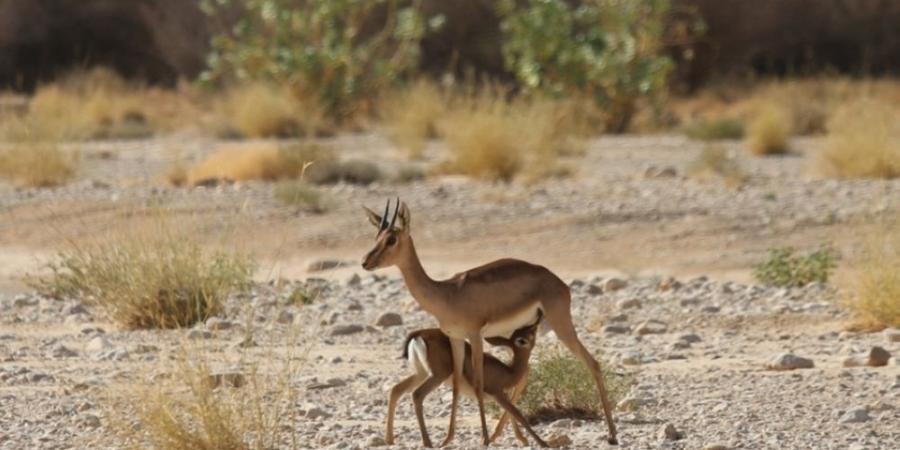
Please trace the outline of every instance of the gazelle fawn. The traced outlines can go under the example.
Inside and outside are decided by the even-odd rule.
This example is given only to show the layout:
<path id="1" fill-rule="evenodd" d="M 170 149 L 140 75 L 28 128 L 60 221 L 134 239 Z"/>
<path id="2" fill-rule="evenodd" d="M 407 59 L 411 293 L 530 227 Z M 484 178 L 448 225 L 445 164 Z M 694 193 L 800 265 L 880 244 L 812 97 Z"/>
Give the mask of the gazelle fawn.
<path id="1" fill-rule="evenodd" d="M 501 259 L 458 274 L 446 280 L 433 280 L 424 270 L 416 252 L 410 232 L 410 214 L 408 206 L 398 200 L 392 217 L 389 221 L 390 200 L 382 216 L 364 207 L 370 221 L 377 229 L 375 245 L 364 257 L 361 265 L 368 271 L 397 265 L 411 294 L 421 307 L 437 319 L 441 331 L 449 337 L 453 364 L 453 384 L 450 421 L 447 436 L 443 443 L 449 443 L 454 438 L 459 389 L 462 383 L 466 340 L 471 346 L 472 384 L 478 405 L 484 445 L 490 443 L 483 408 L 484 378 L 483 338 L 511 335 L 516 330 L 534 322 L 540 313 L 562 343 L 587 366 L 592 374 L 600 396 L 609 433 L 608 443 L 617 444 L 616 431 L 609 399 L 602 377 L 600 365 L 579 340 L 571 316 L 571 300 L 569 288 L 562 280 L 545 267 L 514 259 Z M 399 226 L 395 226 L 399 217 Z"/>
<path id="2" fill-rule="evenodd" d="M 423 415 L 423 403 L 428 394 L 440 385 L 448 381 L 453 373 L 453 360 L 450 339 L 438 329 L 424 329 L 411 333 L 404 344 L 404 358 L 408 359 L 415 372 L 392 388 L 389 399 L 385 442 L 393 445 L 393 423 L 397 401 L 406 393 L 413 391 L 413 401 L 424 447 L 432 447 Z M 521 424 L 540 446 L 547 447 L 546 443 L 536 434 L 521 413 L 507 396 L 506 391 L 518 385 L 528 371 L 528 362 L 536 340 L 536 333 L 540 318 L 535 324 L 516 330 L 510 338 L 494 337 L 486 339 L 492 345 L 510 347 L 514 353 L 510 366 L 489 354 L 484 355 L 484 392 L 515 419 L 514 426 Z M 472 364 L 466 364 L 464 368 L 464 378 L 461 389 L 464 394 L 474 398 Z M 471 347 L 466 344 L 466 356 L 471 355 Z M 524 439 L 516 427 L 516 434 L 520 441 Z M 494 438 L 498 437 L 500 430 L 499 426 Z"/>

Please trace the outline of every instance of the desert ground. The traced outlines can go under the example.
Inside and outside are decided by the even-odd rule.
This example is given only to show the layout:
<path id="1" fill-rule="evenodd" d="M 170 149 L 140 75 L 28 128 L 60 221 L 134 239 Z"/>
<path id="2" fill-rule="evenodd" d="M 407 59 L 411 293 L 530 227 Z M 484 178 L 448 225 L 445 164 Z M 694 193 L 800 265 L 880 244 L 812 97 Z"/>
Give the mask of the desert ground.
<path id="1" fill-rule="evenodd" d="M 900 181 L 819 179 L 811 168 L 821 138 L 797 138 L 787 156 L 753 157 L 740 150 L 741 142 L 722 144 L 733 151 L 747 180 L 741 185 L 688 176 L 704 145 L 676 135 L 604 137 L 591 140 L 585 155 L 562 161 L 573 169 L 573 177 L 532 183 L 487 183 L 460 176 L 436 176 L 404 184 L 380 181 L 368 186 L 341 184 L 323 187 L 331 206 L 324 214 L 307 213 L 275 201 L 270 183 L 250 182 L 186 188 L 170 188 L 161 178 L 176 157 L 196 161 L 226 143 L 179 133 L 161 138 L 79 145 L 83 164 L 77 181 L 57 189 L 0 188 L 0 449 L 122 448 L 127 445 L 116 428 L 133 426 L 128 407 L 130 387 L 170 379 L 179 352 L 186 347 L 203 350 L 220 373 L 278 373 L 281 363 L 297 365 L 287 381 L 295 394 L 276 400 L 287 414 L 278 422 L 291 438 L 283 446 L 344 449 L 382 447 L 388 389 L 411 371 L 398 355 L 406 333 L 436 323 L 415 304 L 395 268 L 368 274 L 359 266 L 375 235 L 360 207 L 381 208 L 388 198 L 401 197 L 412 210 L 412 234 L 427 272 L 441 278 L 499 257 L 516 257 L 547 266 L 572 286 L 575 323 L 584 342 L 620 376 L 632 380 L 615 410 L 622 448 L 713 449 L 729 448 L 892 449 L 900 447 L 900 332 L 856 333 L 845 330 L 852 317 L 841 305 L 840 281 L 851 270 L 841 264 L 832 283 L 780 289 L 757 284 L 751 272 L 772 247 L 834 245 L 844 260 L 852 259 L 871 231 L 900 211 Z M 187 330 L 127 331 L 116 325 L 90 304 L 42 297 L 23 280 L 46 272 L 45 265 L 59 250 L 143 227 L 161 217 L 189 228 L 208 245 L 250 253 L 259 261 L 255 286 L 228 299 L 224 314 Z M 377 134 L 360 133 L 324 139 L 344 159 L 365 157 L 390 174 L 406 162 L 387 140 Z M 538 433 L 571 448 L 607 448 L 603 421 L 564 418 L 535 426 Z M 449 389 L 443 388 L 425 402 L 432 440 L 443 439 L 449 414 Z M 420 448 L 421 442 L 410 402 L 406 397 L 399 406 L 396 448 Z M 464 399 L 463 424 L 451 448 L 480 448 L 476 409 Z M 875 345 L 894 355 L 884 367 L 844 367 L 848 358 L 868 355 Z M 784 352 L 812 360 L 813 367 L 786 371 L 766 368 Z M 319 293 L 310 305 L 289 304 L 288 297 L 299 285 Z M 428 146 L 423 166 L 442 160 L 447 150 L 437 141 Z M 553 334 L 538 337 L 538 353 L 557 345 Z M 510 431 L 495 447 L 518 447 Z M 323 261 L 337 267 L 317 271 Z"/>

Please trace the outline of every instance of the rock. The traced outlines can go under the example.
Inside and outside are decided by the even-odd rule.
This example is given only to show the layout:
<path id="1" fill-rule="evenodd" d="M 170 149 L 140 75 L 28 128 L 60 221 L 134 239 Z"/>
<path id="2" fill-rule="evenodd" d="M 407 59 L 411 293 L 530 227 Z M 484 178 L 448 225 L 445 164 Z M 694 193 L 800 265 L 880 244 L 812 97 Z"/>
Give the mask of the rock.
<path id="1" fill-rule="evenodd" d="M 100 418 L 93 414 L 85 414 L 79 422 L 83 426 L 90 428 L 98 428 L 101 424 Z"/>
<path id="2" fill-rule="evenodd" d="M 617 314 L 609 317 L 608 320 L 610 322 L 624 322 L 628 321 L 629 317 L 627 314 L 621 313 L 622 314 Z"/>
<path id="3" fill-rule="evenodd" d="M 567 435 L 561 434 L 554 434 L 546 440 L 549 447 L 554 448 L 564 447 L 568 447 L 572 445 L 572 440 Z"/>
<path id="4" fill-rule="evenodd" d="M 376 321 L 376 325 L 387 328 L 388 327 L 399 326 L 403 324 L 403 320 L 401 315 L 397 313 L 391 312 L 385 312 L 378 317 Z"/>
<path id="5" fill-rule="evenodd" d="M 196 329 L 196 328 L 189 331 L 187 335 L 187 339 L 209 339 L 213 336 L 209 331 L 202 329 Z"/>
<path id="6" fill-rule="evenodd" d="M 678 440 L 683 438 L 683 434 L 677 431 L 673 424 L 667 423 L 659 430 L 658 435 L 661 440 L 672 440 L 670 441 Z"/>
<path id="7" fill-rule="evenodd" d="M 863 407 L 858 407 L 850 410 L 846 412 L 840 417 L 839 421 L 842 423 L 862 423 L 871 420 L 867 409 Z"/>
<path id="8" fill-rule="evenodd" d="M 87 314 L 88 311 L 82 304 L 78 304 L 70 305 L 65 309 L 64 314 L 68 315 L 83 314 Z"/>
<path id="9" fill-rule="evenodd" d="M 643 360 L 642 356 L 640 353 L 633 351 L 628 351 L 620 355 L 619 362 L 624 365 L 638 365 L 642 364 Z"/>
<path id="10" fill-rule="evenodd" d="M 310 406 L 304 409 L 304 414 L 307 419 L 312 419 L 312 420 L 320 418 L 327 419 L 332 417 L 332 414 L 329 413 L 322 408 L 317 406 Z"/>
<path id="11" fill-rule="evenodd" d="M 350 287 L 359 287 L 361 284 L 361 278 L 358 274 L 354 273 L 347 281 L 347 285 Z"/>
<path id="12" fill-rule="evenodd" d="M 771 359 L 765 366 L 768 370 L 790 370 L 812 368 L 814 367 L 814 363 L 811 359 L 805 358 L 787 352 L 778 355 Z"/>
<path id="13" fill-rule="evenodd" d="M 38 305 L 40 301 L 36 298 L 27 296 L 17 296 L 13 301 L 13 306 L 19 308 Z"/>
<path id="14" fill-rule="evenodd" d="M 713 314 L 720 312 L 721 308 L 719 306 L 715 305 L 709 305 L 702 308 L 701 307 L 701 312 Z"/>
<path id="15" fill-rule="evenodd" d="M 85 351 L 92 354 L 97 354 L 106 351 L 111 350 L 114 346 L 109 340 L 102 336 L 96 336 L 91 339 L 85 347 Z"/>
<path id="16" fill-rule="evenodd" d="M 846 368 L 861 367 L 865 366 L 867 362 L 867 359 L 862 357 L 856 356 L 851 356 L 843 360 L 842 366 Z"/>
<path id="17" fill-rule="evenodd" d="M 658 286 L 658 290 L 664 292 L 674 290 L 676 290 L 680 288 L 682 284 L 673 277 L 667 277 L 660 281 Z"/>
<path id="18" fill-rule="evenodd" d="M 311 262 L 308 266 L 307 269 L 308 272 L 317 272 L 331 270 L 350 265 L 345 261 L 336 260 L 328 259 Z"/>
<path id="19" fill-rule="evenodd" d="M 661 334 L 667 332 L 667 324 L 661 321 L 655 320 L 648 320 L 641 323 L 635 328 L 635 332 L 639 335 L 657 334 Z"/>
<path id="20" fill-rule="evenodd" d="M 377 447 L 386 445 L 386 443 L 382 437 L 376 435 L 369 438 L 366 444 L 367 447 Z"/>
<path id="21" fill-rule="evenodd" d="M 114 361 L 123 361 L 129 359 L 130 353 L 124 348 L 116 348 L 111 350 L 97 354 L 96 353 L 95 358 L 99 360 Z"/>
<path id="22" fill-rule="evenodd" d="M 684 298 L 679 301 L 680 306 L 685 307 L 698 305 L 701 301 L 697 298 L 690 297 L 692 298 Z"/>
<path id="23" fill-rule="evenodd" d="M 205 324 L 208 329 L 214 331 L 221 331 L 228 330 L 234 328 L 235 324 L 233 322 L 223 319 L 215 317 L 212 317 L 207 320 Z"/>
<path id="24" fill-rule="evenodd" d="M 364 326 L 357 324 L 342 324 L 333 326 L 329 334 L 332 336 L 342 336 L 356 334 L 361 332 L 365 330 Z"/>
<path id="25" fill-rule="evenodd" d="M 885 340 L 889 343 L 895 343 L 900 342 L 900 329 L 896 328 L 889 328 L 884 330 Z"/>
<path id="26" fill-rule="evenodd" d="M 628 395 L 616 405 L 617 410 L 623 411 L 632 412 L 642 408 L 656 405 L 656 400 L 652 397 Z"/>
<path id="27" fill-rule="evenodd" d="M 729 450 L 731 449 L 727 445 L 716 443 L 705 446 L 701 448 L 704 450 Z"/>
<path id="28" fill-rule="evenodd" d="M 678 341 L 684 342 L 690 344 L 697 343 L 702 341 L 702 339 L 699 335 L 690 333 L 692 334 L 685 334 L 681 335 L 678 337 Z"/>
<path id="29" fill-rule="evenodd" d="M 665 166 L 661 167 L 655 166 L 650 166 L 645 170 L 644 175 L 647 178 L 669 178 L 676 177 L 678 174 L 677 170 L 671 166 Z"/>
<path id="30" fill-rule="evenodd" d="M 870 349 L 868 355 L 866 364 L 871 367 L 879 367 L 886 366 L 891 357 L 891 355 L 888 351 L 883 348 L 879 346 L 875 346 Z"/>
<path id="31" fill-rule="evenodd" d="M 628 299 L 622 300 L 617 303 L 617 307 L 620 309 L 634 309 L 641 308 L 642 305 L 640 300 L 636 298 L 631 298 L 633 299 Z"/>
<path id="32" fill-rule="evenodd" d="M 243 387 L 246 383 L 246 378 L 241 372 L 221 372 L 210 374 L 207 379 L 208 385 L 213 389 L 222 386 L 236 388 Z"/>
<path id="33" fill-rule="evenodd" d="M 587 290 L 587 294 L 593 296 L 597 295 L 601 295 L 603 293 L 603 289 L 602 286 L 596 284 L 592 284 L 588 286 Z"/>
<path id="34" fill-rule="evenodd" d="M 319 390 L 346 386 L 346 382 L 339 378 L 332 378 L 324 382 L 315 382 L 307 386 L 307 390 Z"/>
<path id="35" fill-rule="evenodd" d="M 61 344 L 58 344 L 52 349 L 51 353 L 52 357 L 57 358 L 67 358 L 74 357 L 78 356 L 78 353 L 71 349 Z"/>
<path id="36" fill-rule="evenodd" d="M 605 325 L 602 329 L 603 334 L 626 334 L 631 332 L 631 328 L 629 326 L 621 324 L 611 324 Z"/>
<path id="37" fill-rule="evenodd" d="M 608 293 L 617 291 L 627 287 L 627 281 L 617 278 L 609 278 L 602 283 L 601 286 L 603 293 Z"/>
<path id="38" fill-rule="evenodd" d="M 294 313 L 288 310 L 281 310 L 276 318 L 276 322 L 280 324 L 292 324 L 294 320 Z"/>

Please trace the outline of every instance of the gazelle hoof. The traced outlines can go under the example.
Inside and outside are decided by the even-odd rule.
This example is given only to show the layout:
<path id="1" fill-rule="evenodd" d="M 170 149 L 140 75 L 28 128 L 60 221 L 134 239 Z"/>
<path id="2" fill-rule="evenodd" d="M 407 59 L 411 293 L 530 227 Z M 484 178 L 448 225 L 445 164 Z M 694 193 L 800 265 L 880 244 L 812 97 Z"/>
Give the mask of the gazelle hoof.
<path id="1" fill-rule="evenodd" d="M 616 437 L 609 437 L 607 440 L 607 442 L 611 445 L 618 445 L 619 443 Z"/>

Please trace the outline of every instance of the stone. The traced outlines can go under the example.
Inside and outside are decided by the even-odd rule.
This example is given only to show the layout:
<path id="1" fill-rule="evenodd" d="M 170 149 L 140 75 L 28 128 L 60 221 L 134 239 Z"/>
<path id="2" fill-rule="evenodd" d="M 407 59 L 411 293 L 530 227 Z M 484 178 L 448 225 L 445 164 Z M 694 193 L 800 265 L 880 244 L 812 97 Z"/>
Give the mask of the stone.
<path id="1" fill-rule="evenodd" d="M 308 419 L 314 420 L 320 418 L 327 419 L 332 417 L 332 415 L 319 406 L 310 406 L 304 409 L 304 416 Z"/>
<path id="2" fill-rule="evenodd" d="M 628 283 L 624 280 L 617 278 L 610 278 L 602 282 L 601 286 L 603 293 L 608 293 L 617 291 L 622 289 L 626 287 Z"/>
<path id="3" fill-rule="evenodd" d="M 714 314 L 720 312 L 721 308 L 719 306 L 715 305 L 709 305 L 702 308 L 701 307 L 701 312 L 712 314 Z"/>
<path id="4" fill-rule="evenodd" d="M 867 360 L 866 365 L 873 367 L 879 367 L 886 366 L 891 357 L 890 353 L 882 347 L 878 346 L 873 346 L 870 350 L 867 356 Z"/>
<path id="5" fill-rule="evenodd" d="M 187 337 L 189 339 L 195 340 L 198 339 L 209 339 L 213 336 L 209 331 L 202 329 L 193 329 L 188 332 Z"/>
<path id="6" fill-rule="evenodd" d="M 635 328 L 635 332 L 639 335 L 662 334 L 667 332 L 667 324 L 661 321 L 655 320 L 648 320 L 641 323 Z"/>
<path id="7" fill-rule="evenodd" d="M 865 358 L 857 356 L 853 356 L 843 359 L 842 366 L 846 368 L 861 367 L 865 366 L 867 362 Z"/>
<path id="8" fill-rule="evenodd" d="M 90 428 L 98 428 L 101 424 L 100 418 L 93 414 L 85 414 L 80 421 L 81 425 Z"/>
<path id="9" fill-rule="evenodd" d="M 690 333 L 691 334 L 685 334 L 681 335 L 678 337 L 678 341 L 684 342 L 690 344 L 697 343 L 702 341 L 702 339 L 699 335 Z"/>
<path id="10" fill-rule="evenodd" d="M 677 280 L 673 277 L 667 277 L 660 281 L 658 286 L 658 290 L 664 292 L 669 291 L 676 290 L 680 288 L 682 284 Z"/>
<path id="11" fill-rule="evenodd" d="M 281 310 L 276 318 L 276 322 L 280 324 L 292 324 L 294 320 L 294 313 L 288 310 Z"/>
<path id="12" fill-rule="evenodd" d="M 88 310 L 81 304 L 79 303 L 68 306 L 65 310 L 65 315 L 84 314 L 88 314 Z"/>
<path id="13" fill-rule="evenodd" d="M 654 398 L 645 396 L 639 396 L 629 395 L 617 403 L 616 408 L 621 411 L 633 412 L 639 409 L 656 405 L 658 403 Z"/>
<path id="14" fill-rule="evenodd" d="M 114 346 L 109 340 L 102 336 L 96 336 L 91 339 L 85 347 L 85 351 L 92 354 L 97 354 L 106 351 L 111 350 Z"/>
<path id="15" fill-rule="evenodd" d="M 678 173 L 674 167 L 670 166 L 664 166 L 660 167 L 656 166 L 650 166 L 645 170 L 644 175 L 647 178 L 670 178 L 677 177 Z"/>
<path id="16" fill-rule="evenodd" d="M 684 435 L 678 431 L 671 423 L 667 423 L 658 431 L 658 435 L 661 440 L 668 440 L 672 441 L 682 439 Z"/>
<path id="17" fill-rule="evenodd" d="M 228 330 L 234 328 L 235 324 L 233 322 L 223 319 L 215 317 L 212 317 L 207 320 L 205 324 L 208 329 L 214 331 L 221 331 Z"/>
<path id="18" fill-rule="evenodd" d="M 351 287 L 359 287 L 361 284 L 361 278 L 358 274 L 354 273 L 347 281 L 347 285 Z"/>
<path id="19" fill-rule="evenodd" d="M 680 306 L 685 307 L 698 305 L 701 301 L 697 298 L 690 297 L 692 298 L 684 298 L 679 301 Z"/>
<path id="20" fill-rule="evenodd" d="M 52 357 L 57 358 L 67 358 L 74 357 L 78 356 L 78 353 L 71 349 L 61 344 L 54 346 L 51 352 Z"/>
<path id="21" fill-rule="evenodd" d="M 770 370 L 776 370 L 780 371 L 787 370 L 814 368 L 814 362 L 810 359 L 798 356 L 788 352 L 776 356 L 766 363 L 765 367 Z"/>
<path id="22" fill-rule="evenodd" d="M 590 295 L 594 296 L 603 294 L 603 289 L 601 285 L 596 284 L 592 284 L 588 286 L 587 290 L 587 294 Z"/>
<path id="23" fill-rule="evenodd" d="M 640 300 L 635 298 L 628 299 L 622 300 L 617 303 L 617 307 L 620 309 L 636 309 L 641 308 L 642 304 Z"/>
<path id="24" fill-rule="evenodd" d="M 239 388 L 246 385 L 246 378 L 241 372 L 219 372 L 211 374 L 207 377 L 207 382 L 210 387 L 214 389 L 222 386 L 226 387 Z"/>
<path id="25" fill-rule="evenodd" d="M 621 324 L 611 324 L 605 325 L 602 329 L 603 334 L 627 334 L 631 332 L 631 328 L 629 326 Z"/>
<path id="26" fill-rule="evenodd" d="M 569 436 L 562 434 L 554 434 L 546 440 L 548 446 L 552 448 L 569 447 L 571 446 L 573 442 Z"/>
<path id="27" fill-rule="evenodd" d="M 365 445 L 368 447 L 377 447 L 386 445 L 386 444 L 385 440 L 381 437 L 376 435 L 369 438 Z"/>
<path id="28" fill-rule="evenodd" d="M 332 336 L 342 336 L 356 334 L 361 332 L 365 330 L 364 326 L 357 324 L 342 324 L 333 326 L 329 334 Z"/>
<path id="29" fill-rule="evenodd" d="M 839 421 L 842 423 L 862 423 L 871 420 L 871 416 L 869 414 L 867 409 L 863 407 L 856 407 L 846 412 L 840 417 Z"/>
<path id="30" fill-rule="evenodd" d="M 640 365 L 643 361 L 642 355 L 640 353 L 633 351 L 628 351 L 620 354 L 619 362 L 624 365 Z"/>
<path id="31" fill-rule="evenodd" d="M 896 328 L 888 328 L 883 331 L 884 337 L 885 335 L 885 340 L 889 343 L 895 343 L 900 342 L 900 329 Z"/>
<path id="32" fill-rule="evenodd" d="M 701 448 L 704 450 L 729 450 L 731 449 L 727 445 L 716 443 L 705 446 Z"/>
<path id="33" fill-rule="evenodd" d="M 375 323 L 378 326 L 386 328 L 388 327 L 399 326 L 403 324 L 403 320 L 401 315 L 397 313 L 391 312 L 385 312 L 378 317 Z"/>

